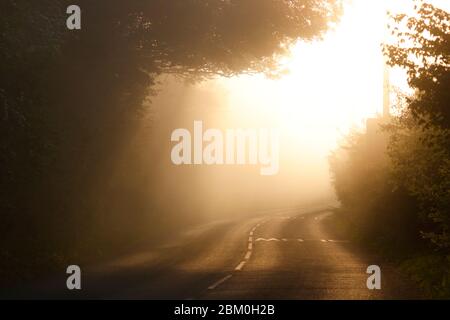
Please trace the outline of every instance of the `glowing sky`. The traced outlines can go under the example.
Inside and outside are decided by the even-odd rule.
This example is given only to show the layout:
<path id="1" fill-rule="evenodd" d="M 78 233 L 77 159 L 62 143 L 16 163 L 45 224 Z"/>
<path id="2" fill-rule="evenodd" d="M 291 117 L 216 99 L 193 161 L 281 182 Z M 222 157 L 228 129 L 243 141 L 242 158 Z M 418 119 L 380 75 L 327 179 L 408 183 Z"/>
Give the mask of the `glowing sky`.
<path id="1" fill-rule="evenodd" d="M 381 44 L 390 38 L 387 29 L 387 10 L 395 12 L 409 12 L 412 8 L 412 1 L 398 0 L 351 0 L 347 2 L 341 22 L 324 36 L 323 40 L 306 43 L 301 41 L 293 48 L 291 56 L 282 63 L 289 70 L 289 74 L 278 80 L 270 80 L 261 75 L 243 76 L 228 78 L 221 78 L 197 84 L 190 95 L 192 99 L 188 103 L 191 109 L 192 120 L 206 120 L 206 125 L 228 128 L 247 127 L 278 127 L 281 132 L 281 153 L 279 185 L 286 188 L 279 191 L 306 189 L 314 185 L 317 190 L 331 190 L 327 156 L 338 146 L 344 136 L 352 127 L 356 126 L 363 130 L 366 119 L 382 112 L 383 102 L 383 89 L 384 59 L 381 49 Z M 391 85 L 407 90 L 404 73 L 398 70 L 390 70 Z M 432 2 L 447 10 L 450 6 L 450 0 L 437 0 Z M 272 178 L 271 186 L 276 185 Z"/>

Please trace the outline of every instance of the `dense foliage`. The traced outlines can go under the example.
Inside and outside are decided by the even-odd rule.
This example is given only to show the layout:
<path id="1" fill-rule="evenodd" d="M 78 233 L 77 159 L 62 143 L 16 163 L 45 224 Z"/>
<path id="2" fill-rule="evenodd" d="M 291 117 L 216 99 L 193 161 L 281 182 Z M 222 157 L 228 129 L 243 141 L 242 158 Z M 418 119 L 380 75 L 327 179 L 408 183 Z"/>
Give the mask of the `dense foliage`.
<path id="1" fill-rule="evenodd" d="M 404 98 L 400 115 L 388 119 L 379 118 L 380 130 L 375 136 L 376 144 L 368 133 L 353 132 L 347 139 L 346 149 L 337 150 L 330 158 L 336 191 L 342 204 L 341 220 L 349 233 L 366 244 L 371 245 L 397 259 L 431 293 L 440 297 L 450 297 L 450 120 L 449 116 L 450 60 L 450 14 L 421 1 L 416 7 L 416 13 L 412 16 L 400 15 L 393 17 L 393 33 L 399 41 L 384 48 L 390 65 L 402 67 L 407 71 L 409 86 L 415 90 L 415 94 Z"/>
<path id="2" fill-rule="evenodd" d="M 33 277 L 69 261 L 85 261 L 148 237 L 156 238 L 175 225 L 180 225 L 182 214 L 174 209 L 164 215 L 154 209 L 152 196 L 141 187 L 153 178 L 148 172 L 135 170 L 135 163 L 139 161 L 139 149 L 119 158 L 119 151 L 130 142 L 141 113 L 142 103 L 151 93 L 157 74 L 169 73 L 197 79 L 208 76 L 258 72 L 276 73 L 277 58 L 284 53 L 288 45 L 299 38 L 308 40 L 319 37 L 340 14 L 341 0 L 140 0 L 76 1 L 82 11 L 82 29 L 71 31 L 66 28 L 66 9 L 70 2 L 63 0 L 28 1 L 22 0 L 3 0 L 0 4 L 0 192 L 0 237 L 2 244 L 0 251 L 0 282 L 12 281 L 25 277 Z"/>

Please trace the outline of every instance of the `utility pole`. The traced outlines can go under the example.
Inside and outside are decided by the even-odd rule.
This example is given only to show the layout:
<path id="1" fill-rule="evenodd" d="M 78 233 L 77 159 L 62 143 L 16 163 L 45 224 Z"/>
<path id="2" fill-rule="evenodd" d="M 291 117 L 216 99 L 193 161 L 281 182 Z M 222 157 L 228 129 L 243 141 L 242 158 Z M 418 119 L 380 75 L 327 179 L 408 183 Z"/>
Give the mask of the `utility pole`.
<path id="1" fill-rule="evenodd" d="M 389 72 L 389 68 L 385 63 L 384 65 L 384 69 L 383 88 L 383 118 L 387 120 L 390 116 L 390 85 Z"/>

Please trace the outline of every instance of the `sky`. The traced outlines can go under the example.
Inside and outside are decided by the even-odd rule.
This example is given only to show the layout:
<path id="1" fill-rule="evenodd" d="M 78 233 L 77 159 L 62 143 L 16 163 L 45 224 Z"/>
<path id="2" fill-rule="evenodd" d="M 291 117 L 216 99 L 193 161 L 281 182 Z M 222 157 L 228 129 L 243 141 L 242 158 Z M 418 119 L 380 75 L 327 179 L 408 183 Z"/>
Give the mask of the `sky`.
<path id="1" fill-rule="evenodd" d="M 203 120 L 205 127 L 228 128 L 277 127 L 281 131 L 280 172 L 276 177 L 256 178 L 257 185 L 240 171 L 202 169 L 215 177 L 213 182 L 209 176 L 206 180 L 209 185 L 205 193 L 214 194 L 212 203 L 219 197 L 225 201 L 240 190 L 251 198 L 261 198 L 278 193 L 285 203 L 293 199 L 317 198 L 333 194 L 327 159 L 331 151 L 337 148 L 347 133 L 353 128 L 364 130 L 365 120 L 383 111 L 383 78 L 385 66 L 380 44 L 389 40 L 386 12 L 409 12 L 412 8 L 410 1 L 398 0 L 347 0 L 340 24 L 326 34 L 321 41 L 299 42 L 291 49 L 291 55 L 283 60 L 283 67 L 289 70 L 289 74 L 277 80 L 269 79 L 262 75 L 246 75 L 228 78 L 218 78 L 194 85 L 172 84 L 165 87 L 155 101 L 154 105 L 160 105 L 162 117 L 176 114 L 176 119 L 171 120 L 171 127 L 192 126 L 193 120 Z M 404 91 L 408 90 L 404 71 L 392 68 L 389 72 L 391 85 Z M 450 1 L 436 0 L 432 2 L 445 9 L 450 9 Z M 219 187 L 234 184 L 231 190 Z M 254 190 L 250 196 L 248 190 Z"/>

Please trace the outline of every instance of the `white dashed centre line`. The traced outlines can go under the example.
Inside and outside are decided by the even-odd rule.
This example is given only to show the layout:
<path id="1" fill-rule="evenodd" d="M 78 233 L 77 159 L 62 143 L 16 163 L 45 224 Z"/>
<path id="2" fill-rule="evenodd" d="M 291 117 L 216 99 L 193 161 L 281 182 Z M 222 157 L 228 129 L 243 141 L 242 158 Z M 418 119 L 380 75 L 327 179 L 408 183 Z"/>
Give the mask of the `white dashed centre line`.
<path id="1" fill-rule="evenodd" d="M 219 280 L 212 285 L 208 287 L 209 290 L 213 290 L 214 289 L 221 284 L 227 280 L 232 277 L 232 275 L 228 275 L 223 278 Z"/>
<path id="2" fill-rule="evenodd" d="M 234 269 L 237 271 L 243 270 L 242 269 L 246 263 L 246 261 L 241 261 L 237 267 Z"/>
<path id="3" fill-rule="evenodd" d="M 259 222 L 257 225 L 252 228 L 249 234 L 248 243 L 248 251 L 247 251 L 243 261 L 242 261 L 236 266 L 234 270 L 237 271 L 241 271 L 242 269 L 250 258 L 252 254 L 253 242 L 253 235 L 256 229 L 256 228 L 260 226 Z M 214 289 L 232 277 L 232 275 L 228 275 L 208 287 L 209 291 Z"/>
<path id="4" fill-rule="evenodd" d="M 249 234 L 248 243 L 248 250 L 245 255 L 244 260 L 242 261 L 235 267 L 234 271 L 241 271 L 245 265 L 247 261 L 251 258 L 253 246 L 253 237 L 255 231 L 260 225 L 266 221 L 256 224 L 251 230 Z M 222 278 L 207 288 L 211 291 L 232 277 L 231 274 Z M 341 242 L 344 243 L 349 241 L 347 240 L 332 240 L 320 239 L 320 242 L 326 243 L 327 242 L 337 243 Z M 255 241 L 280 241 L 280 239 L 273 238 L 267 239 L 263 238 L 259 238 Z M 314 239 L 308 239 L 306 240 L 299 238 L 295 240 L 299 242 L 314 241 Z M 286 242 L 290 240 L 286 238 L 282 238 L 281 241 Z M 318 217 L 315 217 L 314 220 L 319 220 Z M 303 215 L 300 219 L 304 219 Z"/>

